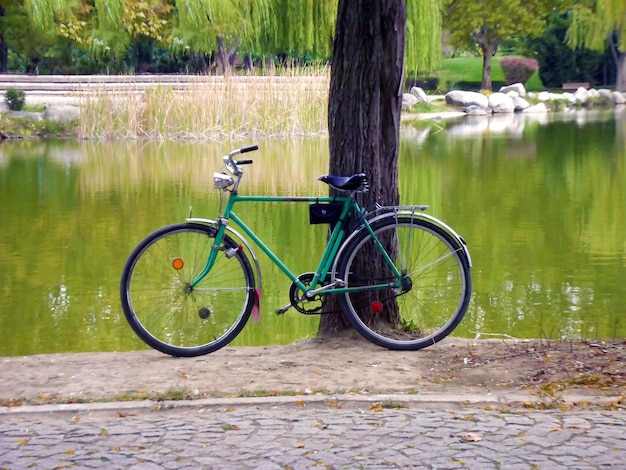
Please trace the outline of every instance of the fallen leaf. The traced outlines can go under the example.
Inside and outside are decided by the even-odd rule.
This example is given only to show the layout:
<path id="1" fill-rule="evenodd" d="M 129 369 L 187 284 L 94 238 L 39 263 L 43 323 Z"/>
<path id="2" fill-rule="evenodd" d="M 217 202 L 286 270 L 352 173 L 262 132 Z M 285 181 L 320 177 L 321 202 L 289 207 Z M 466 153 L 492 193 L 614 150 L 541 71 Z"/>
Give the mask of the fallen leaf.
<path id="1" fill-rule="evenodd" d="M 465 442 L 477 442 L 482 440 L 483 436 L 479 434 L 470 432 L 466 434 L 462 437 L 462 441 Z"/>

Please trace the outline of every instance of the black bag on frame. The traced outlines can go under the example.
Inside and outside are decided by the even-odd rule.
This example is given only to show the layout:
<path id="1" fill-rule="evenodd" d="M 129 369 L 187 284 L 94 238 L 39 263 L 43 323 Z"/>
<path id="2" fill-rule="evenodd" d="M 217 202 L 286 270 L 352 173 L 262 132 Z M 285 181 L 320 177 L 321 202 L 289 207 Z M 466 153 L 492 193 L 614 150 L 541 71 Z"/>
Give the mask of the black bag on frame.
<path id="1" fill-rule="evenodd" d="M 314 203 L 309 205 L 310 224 L 334 224 L 339 220 L 343 207 L 343 202 L 329 202 L 325 203 Z"/>

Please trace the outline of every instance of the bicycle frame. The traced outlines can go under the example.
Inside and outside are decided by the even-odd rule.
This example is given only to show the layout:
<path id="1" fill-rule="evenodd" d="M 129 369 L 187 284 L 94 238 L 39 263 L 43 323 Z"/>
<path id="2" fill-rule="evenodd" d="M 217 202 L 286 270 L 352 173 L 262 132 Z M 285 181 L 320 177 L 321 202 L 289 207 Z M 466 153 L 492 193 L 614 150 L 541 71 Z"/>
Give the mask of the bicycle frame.
<path id="1" fill-rule="evenodd" d="M 389 288 L 390 283 L 360 287 L 343 287 L 341 282 L 324 286 L 321 285 L 327 278 L 334 264 L 335 257 L 342 247 L 346 239 L 345 221 L 349 213 L 362 214 L 361 209 L 352 196 L 300 197 L 268 196 L 243 196 L 231 191 L 222 216 L 215 221 L 217 228 L 214 247 L 203 270 L 191 283 L 192 288 L 199 284 L 205 276 L 209 273 L 215 262 L 226 231 L 230 221 L 235 222 L 241 229 L 294 284 L 303 292 L 322 292 L 335 294 L 365 290 L 371 290 Z M 239 202 L 317 203 L 322 202 L 343 202 L 343 207 L 338 221 L 335 225 L 315 272 L 314 277 L 309 286 L 305 286 L 287 266 L 237 215 L 233 210 L 234 205 Z M 395 288 L 401 288 L 402 275 L 399 271 L 374 233 L 367 219 L 363 218 L 362 222 L 363 226 L 373 237 L 390 268 L 394 272 L 396 280 L 391 286 Z M 191 221 L 202 221 L 202 219 L 187 219 Z M 233 256 L 227 252 L 225 256 Z"/>

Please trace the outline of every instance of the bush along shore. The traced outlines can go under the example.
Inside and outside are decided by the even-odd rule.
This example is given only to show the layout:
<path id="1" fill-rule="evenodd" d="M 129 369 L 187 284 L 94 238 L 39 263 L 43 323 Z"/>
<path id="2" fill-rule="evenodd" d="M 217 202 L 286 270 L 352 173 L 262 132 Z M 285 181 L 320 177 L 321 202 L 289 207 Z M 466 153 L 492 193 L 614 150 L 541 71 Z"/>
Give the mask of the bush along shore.
<path id="1" fill-rule="evenodd" d="M 0 102 L 0 139 L 31 138 L 128 139 L 201 139 L 222 140 L 243 138 L 323 136 L 327 135 L 326 119 L 328 95 L 327 82 L 319 77 L 313 81 L 300 80 L 293 76 L 289 87 L 282 80 L 279 87 L 273 86 L 271 80 L 235 86 L 227 81 L 216 84 L 194 86 L 183 90 L 158 85 L 136 92 L 119 94 L 97 89 L 65 103 L 56 99 L 54 103 L 42 103 L 25 111 L 10 110 L 6 98 Z M 556 93 L 545 91 L 537 93 L 527 92 L 521 83 L 503 86 L 498 92 L 478 92 L 453 90 L 443 95 L 427 95 L 420 87 L 413 87 L 410 92 L 403 95 L 403 114 L 405 120 L 426 119 L 430 117 L 481 116 L 509 113 L 531 113 L 535 114 L 576 109 L 592 109 L 617 107 L 626 104 L 626 94 L 605 89 L 589 89 L 581 87 L 571 92 Z"/>

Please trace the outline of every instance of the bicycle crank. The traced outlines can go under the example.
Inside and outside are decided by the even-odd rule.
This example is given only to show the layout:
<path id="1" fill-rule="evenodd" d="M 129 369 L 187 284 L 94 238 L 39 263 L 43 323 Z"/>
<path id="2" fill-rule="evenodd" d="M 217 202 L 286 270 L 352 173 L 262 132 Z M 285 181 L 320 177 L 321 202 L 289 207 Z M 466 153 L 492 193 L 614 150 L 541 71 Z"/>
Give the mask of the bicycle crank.
<path id="1" fill-rule="evenodd" d="M 290 285 L 289 296 L 292 308 L 293 307 L 299 312 L 303 314 L 317 314 L 321 312 L 327 298 L 327 294 L 319 293 L 309 297 L 303 292 L 295 282 Z M 305 273 L 298 276 L 298 280 L 308 289 L 316 273 Z"/>

